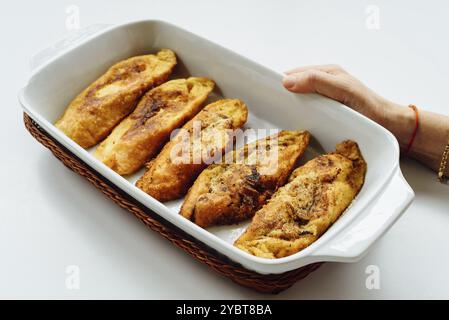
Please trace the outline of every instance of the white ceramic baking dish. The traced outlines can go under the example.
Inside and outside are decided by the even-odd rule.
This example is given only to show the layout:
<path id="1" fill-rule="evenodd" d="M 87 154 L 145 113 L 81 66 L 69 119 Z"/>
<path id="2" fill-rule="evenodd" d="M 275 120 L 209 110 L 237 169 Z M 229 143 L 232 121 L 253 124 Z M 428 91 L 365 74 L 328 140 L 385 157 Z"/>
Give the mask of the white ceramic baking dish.
<path id="1" fill-rule="evenodd" d="M 351 262 L 360 258 L 369 248 L 395 221 L 411 203 L 414 193 L 404 179 L 399 167 L 399 150 L 397 142 L 391 133 L 367 118 L 338 103 L 316 95 L 302 95 L 289 93 L 281 85 L 281 74 L 271 70 L 214 43 L 166 22 L 150 20 L 130 23 L 117 26 L 95 26 L 82 30 L 75 36 L 58 43 L 37 56 L 32 62 L 33 66 L 39 65 L 32 73 L 26 85 L 19 93 L 19 99 L 26 113 L 30 116 L 53 137 L 77 156 L 119 188 L 161 216 L 197 239 L 251 270 L 261 273 L 282 273 L 314 262 L 327 261 Z M 93 157 L 90 150 L 84 150 L 54 127 L 54 123 L 72 99 L 85 87 L 103 73 L 114 62 L 135 55 L 154 52 L 161 48 L 169 48 L 175 51 L 179 59 L 178 74 L 210 77 L 215 80 L 218 86 L 217 94 L 225 97 L 242 99 L 249 107 L 250 115 L 247 127 L 257 128 L 308 129 L 326 151 L 332 151 L 337 143 L 345 139 L 357 140 L 368 165 L 366 181 L 358 197 L 334 225 L 316 242 L 301 252 L 285 258 L 273 260 L 254 257 L 234 247 L 231 242 L 244 230 L 245 224 L 205 230 L 180 216 L 177 211 L 181 202 L 160 203 L 134 186 L 137 175 L 127 178 L 121 177 Z"/>

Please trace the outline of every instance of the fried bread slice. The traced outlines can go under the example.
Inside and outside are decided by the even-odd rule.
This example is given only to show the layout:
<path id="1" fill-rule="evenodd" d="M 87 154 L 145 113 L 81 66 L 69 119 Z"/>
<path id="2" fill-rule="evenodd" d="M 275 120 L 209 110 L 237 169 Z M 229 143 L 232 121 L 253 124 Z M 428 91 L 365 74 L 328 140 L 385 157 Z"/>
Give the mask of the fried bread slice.
<path id="1" fill-rule="evenodd" d="M 131 174 L 142 167 L 147 161 L 153 158 L 156 154 L 169 139 L 172 131 L 181 126 L 200 111 L 203 103 L 214 88 L 214 82 L 206 78 L 191 77 L 187 79 L 178 79 L 169 81 L 151 90 L 145 94 L 134 111 L 120 123 L 104 141 L 98 147 L 95 154 L 97 158 L 121 175 Z"/>
<path id="2" fill-rule="evenodd" d="M 176 64 L 176 55 L 170 50 L 164 49 L 155 54 L 137 56 L 119 62 L 111 67 L 100 77 L 79 94 L 69 105 L 60 119 L 55 123 L 56 127 L 77 143 L 84 148 L 88 148 L 103 140 L 120 121 L 133 111 L 138 101 L 147 90 L 166 81 Z"/>
<path id="3" fill-rule="evenodd" d="M 335 152 L 317 157 L 294 171 L 289 179 L 289 183 L 278 189 L 271 199 L 256 213 L 249 227 L 233 244 L 237 247 L 255 256 L 267 258 L 279 258 L 289 256 L 302 250 L 318 239 L 340 216 L 351 203 L 362 187 L 365 177 L 367 166 L 356 143 L 348 140 L 337 145 Z"/>
<path id="4" fill-rule="evenodd" d="M 216 159 L 221 158 L 224 152 L 232 143 L 235 136 L 235 130 L 243 126 L 247 119 L 248 111 L 246 106 L 242 101 L 235 99 L 223 99 L 208 105 L 186 124 L 171 141 L 166 144 L 158 156 L 147 165 L 148 169 L 142 177 L 136 182 L 136 186 L 160 201 L 167 201 L 176 199 L 184 196 L 190 186 L 201 171 Z"/>
<path id="5" fill-rule="evenodd" d="M 203 228 L 215 225 L 232 224 L 251 218 L 257 210 L 261 207 L 277 188 L 284 184 L 295 167 L 299 159 L 305 151 L 309 142 L 310 134 L 306 131 L 282 131 L 274 135 L 250 143 L 235 151 L 233 163 L 211 165 L 201 173 L 189 191 L 179 213 L 186 218 L 191 220 Z"/>

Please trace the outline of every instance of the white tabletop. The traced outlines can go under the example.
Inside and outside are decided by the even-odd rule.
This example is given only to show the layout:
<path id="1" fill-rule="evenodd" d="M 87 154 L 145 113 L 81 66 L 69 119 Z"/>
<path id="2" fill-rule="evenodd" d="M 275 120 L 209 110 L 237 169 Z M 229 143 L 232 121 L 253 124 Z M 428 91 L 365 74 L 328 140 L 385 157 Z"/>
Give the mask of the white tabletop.
<path id="1" fill-rule="evenodd" d="M 138 19 L 153 18 L 169 21 L 212 40 L 276 70 L 282 71 L 298 65 L 338 63 L 384 96 L 401 103 L 414 103 L 423 108 L 449 115 L 449 40 L 449 2 L 444 0 L 428 2 L 422 1 L 218 1 L 127 1 L 119 4 L 111 1 L 84 1 L 56 2 L 48 0 L 35 2 L 16 1 L 2 4 L 1 25 L 1 90 L 3 98 L 0 130 L 2 139 L 0 200 L 0 298 L 225 298 L 273 298 L 238 286 L 190 257 L 111 202 L 84 179 L 68 170 L 26 132 L 22 123 L 22 112 L 16 98 L 19 88 L 24 85 L 29 69 L 28 61 L 35 53 L 68 34 L 67 27 L 77 26 L 72 16 L 79 9 L 80 27 L 98 23 L 117 23 Z M 274 298 L 299 299 L 328 298 L 449 298 L 449 186 L 436 183 L 436 174 L 412 161 L 404 161 L 401 165 L 406 178 L 416 193 L 416 200 L 403 216 L 360 262 L 350 264 L 328 263 L 308 277 Z M 380 288 L 368 289 L 366 269 L 371 265 L 377 266 L 380 276 Z M 71 265 L 79 267 L 79 290 L 66 281 L 75 275 Z M 379 28 L 375 29 L 376 9 L 379 14 Z"/>

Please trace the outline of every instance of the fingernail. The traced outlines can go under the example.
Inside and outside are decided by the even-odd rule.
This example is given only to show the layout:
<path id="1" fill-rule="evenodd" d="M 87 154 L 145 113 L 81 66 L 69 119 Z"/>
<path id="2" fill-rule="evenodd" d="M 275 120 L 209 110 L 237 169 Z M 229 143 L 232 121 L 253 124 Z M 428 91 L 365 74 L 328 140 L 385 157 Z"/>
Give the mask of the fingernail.
<path id="1" fill-rule="evenodd" d="M 288 75 L 283 78 L 283 85 L 288 89 L 293 87 L 295 83 L 295 77 L 291 75 Z"/>

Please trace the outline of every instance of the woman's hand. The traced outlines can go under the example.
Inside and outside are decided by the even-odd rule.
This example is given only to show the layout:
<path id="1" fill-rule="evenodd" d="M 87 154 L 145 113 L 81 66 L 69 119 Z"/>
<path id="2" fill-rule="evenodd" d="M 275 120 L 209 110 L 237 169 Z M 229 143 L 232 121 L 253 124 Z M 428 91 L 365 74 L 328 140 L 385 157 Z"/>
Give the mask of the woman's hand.
<path id="1" fill-rule="evenodd" d="M 378 122 L 382 122 L 389 108 L 393 108 L 392 103 L 386 100 L 368 88 L 364 84 L 337 65 L 320 65 L 318 66 L 309 66 L 297 68 L 287 72 L 283 82 L 284 86 L 290 91 L 298 93 L 317 93 L 342 103 Z"/>
<path id="2" fill-rule="evenodd" d="M 401 147 L 405 148 L 410 140 L 415 126 L 415 114 L 413 110 L 407 107 L 396 104 L 380 96 L 337 65 L 321 65 L 317 66 L 309 66 L 297 68 L 287 72 L 283 80 L 284 88 L 297 93 L 317 93 L 342 103 L 372 119 L 391 131 L 397 138 Z M 414 143 L 409 155 L 417 159 L 434 170 L 438 170 L 442 153 L 449 139 L 449 117 L 425 111 L 419 109 L 420 120 L 418 132 Z M 449 167 L 445 173 L 449 175 Z"/>

